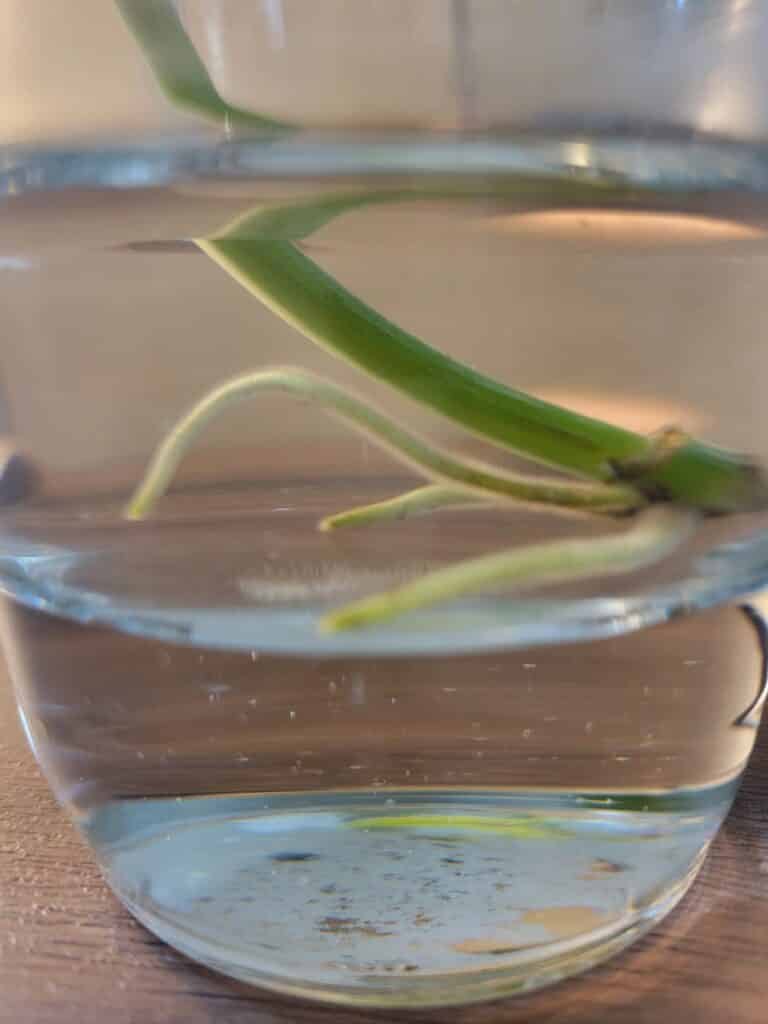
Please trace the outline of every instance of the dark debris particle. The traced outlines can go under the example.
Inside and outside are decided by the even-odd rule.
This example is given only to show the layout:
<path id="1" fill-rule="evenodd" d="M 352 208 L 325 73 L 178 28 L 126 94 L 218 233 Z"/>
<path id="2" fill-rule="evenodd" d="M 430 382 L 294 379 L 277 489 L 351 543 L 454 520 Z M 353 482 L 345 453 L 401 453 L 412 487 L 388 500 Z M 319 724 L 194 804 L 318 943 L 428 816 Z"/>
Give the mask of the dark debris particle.
<path id="1" fill-rule="evenodd" d="M 396 933 L 381 929 L 371 922 L 367 921 L 361 922 L 358 918 L 352 917 L 328 916 L 321 919 L 317 925 L 317 931 L 338 935 L 346 935 L 357 934 L 367 937 L 387 937 Z"/>
<path id="2" fill-rule="evenodd" d="M 270 860 L 280 863 L 298 863 L 321 859 L 321 855 L 309 852 L 284 851 L 271 855 Z"/>

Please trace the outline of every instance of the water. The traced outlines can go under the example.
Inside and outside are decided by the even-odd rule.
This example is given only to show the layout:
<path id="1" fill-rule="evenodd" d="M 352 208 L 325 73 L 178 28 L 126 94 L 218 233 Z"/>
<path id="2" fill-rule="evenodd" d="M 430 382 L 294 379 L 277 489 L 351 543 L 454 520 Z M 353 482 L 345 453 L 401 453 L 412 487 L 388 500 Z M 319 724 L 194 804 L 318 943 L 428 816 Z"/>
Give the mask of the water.
<path id="1" fill-rule="evenodd" d="M 319 518 L 414 487 L 413 473 L 313 406 L 275 395 L 227 412 L 189 452 L 169 493 L 146 522 L 128 522 L 121 513 L 155 446 L 189 404 L 228 376 L 269 365 L 297 364 L 347 385 L 445 446 L 513 468 L 517 461 L 415 406 L 321 351 L 245 293 L 191 243 L 253 206 L 370 187 L 368 172 L 387 158 L 388 184 L 412 189 L 414 200 L 349 211 L 301 242 L 303 251 L 385 315 L 449 353 L 508 383 L 645 433 L 672 424 L 764 460 L 768 457 L 762 308 L 768 257 L 768 158 L 758 147 L 633 139 L 582 140 L 577 170 L 572 139 L 376 147 L 288 141 L 265 149 L 250 145 L 137 147 L 98 153 L 8 153 L 4 159 L 0 295 L 9 325 L 2 348 L 5 429 L 18 453 L 1 483 L 0 554 L 4 637 L 28 735 L 58 797 L 80 826 L 116 892 L 145 924 L 190 955 L 246 980 L 329 999 L 388 1004 L 453 1002 L 537 986 L 596 962 L 650 926 L 682 895 L 728 808 L 753 743 L 764 677 L 764 638 L 759 590 L 768 580 L 763 514 L 707 520 L 687 545 L 656 567 L 623 576 L 519 594 L 501 589 L 421 611 L 378 630 L 323 635 L 316 622 L 326 609 L 444 565 L 516 544 L 624 529 L 614 525 L 499 507 L 453 510 L 331 535 L 316 531 Z M 647 191 L 603 204 L 509 193 L 509 171 L 586 172 L 629 176 Z M 473 197 L 430 202 L 416 193 L 429 187 L 465 187 Z"/>

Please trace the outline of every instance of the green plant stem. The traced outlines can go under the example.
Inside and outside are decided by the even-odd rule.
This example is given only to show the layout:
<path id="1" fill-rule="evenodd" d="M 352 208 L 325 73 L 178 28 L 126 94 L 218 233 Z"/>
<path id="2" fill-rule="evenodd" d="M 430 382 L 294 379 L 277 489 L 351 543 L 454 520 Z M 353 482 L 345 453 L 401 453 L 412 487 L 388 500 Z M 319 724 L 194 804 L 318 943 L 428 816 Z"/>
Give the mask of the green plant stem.
<path id="1" fill-rule="evenodd" d="M 684 440 L 673 450 L 658 457 L 654 440 L 542 401 L 485 376 L 443 354 L 392 323 L 347 290 L 289 242 L 266 242 L 219 238 L 198 241 L 198 246 L 271 310 L 316 343 L 472 431 L 537 460 L 592 479 L 611 482 L 621 478 L 625 465 L 635 487 L 644 493 L 712 512 L 737 511 L 766 503 L 766 482 L 751 463 L 736 455 L 693 440 Z"/>
<path id="2" fill-rule="evenodd" d="M 576 539 L 544 543 L 511 549 L 470 560 L 436 571 L 395 589 L 354 602 L 325 616 L 319 625 L 325 633 L 377 625 L 417 609 L 498 586 L 524 588 L 627 573 L 659 561 L 680 545 L 692 532 L 698 519 L 696 512 L 671 506 L 655 506 L 641 513 L 633 527 L 617 535 L 592 539 Z"/>
<path id="3" fill-rule="evenodd" d="M 254 130 L 260 134 L 286 133 L 295 130 L 292 126 L 254 113 L 230 104 L 220 96 L 191 41 L 171 0 L 115 0 L 125 22 L 139 44 L 163 92 L 175 106 L 186 109 L 227 126 L 240 126 Z"/>
<path id="4" fill-rule="evenodd" d="M 289 242 L 261 242 L 220 237 L 198 241 L 199 247 L 276 314 L 315 342 L 472 431 L 546 463 L 604 481 L 614 476 L 606 457 L 638 459 L 650 452 L 648 440 L 616 427 L 572 413 L 513 390 L 451 359 L 392 323 L 347 290 Z"/>
<path id="5" fill-rule="evenodd" d="M 431 445 L 414 433 L 403 430 L 375 409 L 329 381 L 301 370 L 290 368 L 273 368 L 243 375 L 226 382 L 209 393 L 180 419 L 159 447 L 142 482 L 125 510 L 127 518 L 142 519 L 166 490 L 184 453 L 212 418 L 229 406 L 259 393 L 279 391 L 314 401 L 327 408 L 403 461 L 436 480 L 446 481 L 469 492 L 530 504 L 551 507 L 556 511 L 578 511 L 609 514 L 618 514 L 636 510 L 644 504 L 642 496 L 630 485 L 592 484 L 500 473 L 482 463 L 459 459 Z"/>

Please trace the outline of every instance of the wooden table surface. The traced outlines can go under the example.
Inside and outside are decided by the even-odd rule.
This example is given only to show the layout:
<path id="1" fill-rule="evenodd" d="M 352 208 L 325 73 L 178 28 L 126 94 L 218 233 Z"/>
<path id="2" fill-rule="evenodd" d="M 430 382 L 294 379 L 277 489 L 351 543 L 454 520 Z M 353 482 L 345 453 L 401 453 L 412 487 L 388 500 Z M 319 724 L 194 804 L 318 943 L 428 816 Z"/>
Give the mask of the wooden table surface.
<path id="1" fill-rule="evenodd" d="M 357 1012 L 312 1005 L 248 989 L 196 966 L 171 950 L 139 926 L 109 893 L 94 862 L 53 800 L 25 744 L 14 710 L 6 677 L 0 680 L 0 927 L 0 1021 L 16 1024 L 288 1024 L 359 1024 L 386 1020 L 462 1024 L 601 1024 L 663 1024 L 680 1019 L 687 1024 L 744 1024 L 768 1020 L 768 732 L 763 728 L 737 802 L 691 892 L 661 927 L 609 964 L 582 978 L 526 998 L 459 1010 L 400 1013 Z"/>

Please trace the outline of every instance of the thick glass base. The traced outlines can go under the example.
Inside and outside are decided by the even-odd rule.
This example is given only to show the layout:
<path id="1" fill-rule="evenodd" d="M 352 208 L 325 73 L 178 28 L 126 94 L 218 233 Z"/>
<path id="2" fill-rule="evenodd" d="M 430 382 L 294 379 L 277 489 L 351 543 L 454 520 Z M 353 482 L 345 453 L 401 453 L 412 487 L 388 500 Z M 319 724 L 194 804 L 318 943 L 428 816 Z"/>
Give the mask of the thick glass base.
<path id="1" fill-rule="evenodd" d="M 555 796 L 539 800 L 501 793 L 408 794 L 384 791 L 379 794 L 332 794 L 301 809 L 299 795 L 263 802 L 262 814 L 255 813 L 257 797 L 234 798 L 226 808 L 219 800 L 131 801 L 106 810 L 88 832 L 102 856 L 111 887 L 139 920 L 162 939 L 207 966 L 244 981 L 292 995 L 341 1004 L 389 1007 L 458 1005 L 530 991 L 583 971 L 612 955 L 649 929 L 677 903 L 696 875 L 707 847 L 707 814 L 622 809 L 600 810 Z M 130 821 L 143 826 L 131 836 L 124 827 Z M 169 805 L 176 803 L 178 818 L 168 820 Z"/>

